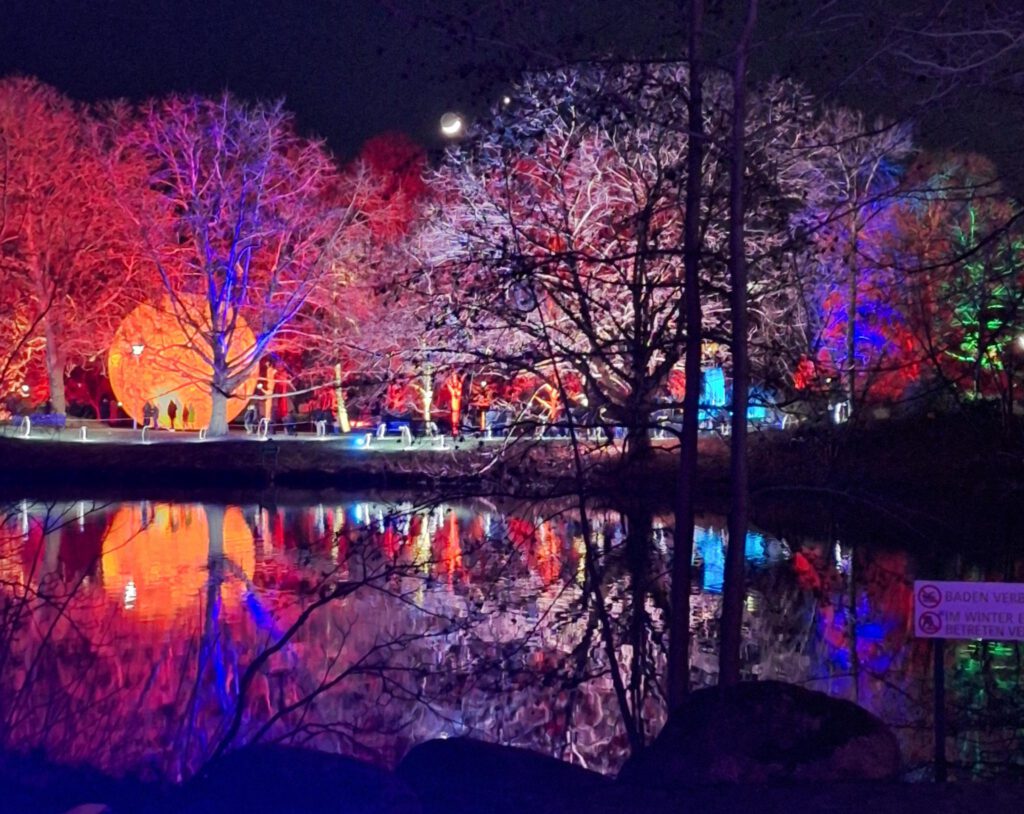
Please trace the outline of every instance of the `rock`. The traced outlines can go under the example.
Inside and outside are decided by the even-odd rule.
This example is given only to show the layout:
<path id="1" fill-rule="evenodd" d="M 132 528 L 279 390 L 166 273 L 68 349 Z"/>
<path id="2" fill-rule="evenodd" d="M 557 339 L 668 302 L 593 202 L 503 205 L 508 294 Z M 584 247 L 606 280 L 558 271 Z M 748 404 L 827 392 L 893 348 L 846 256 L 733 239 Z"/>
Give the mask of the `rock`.
<path id="1" fill-rule="evenodd" d="M 168 808 L 180 814 L 222 814 L 264 812 L 279 814 L 420 814 L 421 809 L 413 792 L 394 774 L 354 759 L 318 751 L 272 746 L 254 746 L 231 752 L 182 788 L 179 798 Z"/>
<path id="2" fill-rule="evenodd" d="M 725 782 L 755 783 L 782 780 L 826 781 L 891 779 L 899 774 L 901 763 L 897 739 L 883 722 L 856 704 L 794 685 L 773 681 L 743 683 L 731 688 L 711 688 L 695 692 L 675 711 L 651 747 L 630 759 L 618 777 L 621 782 L 664 787 Z"/>
<path id="3" fill-rule="evenodd" d="M 612 783 L 604 776 L 556 759 L 521 748 L 503 746 L 467 738 L 453 738 L 429 741 L 413 748 L 398 767 L 397 772 L 418 794 L 425 814 L 512 814 L 573 811 L 581 798 Z"/>

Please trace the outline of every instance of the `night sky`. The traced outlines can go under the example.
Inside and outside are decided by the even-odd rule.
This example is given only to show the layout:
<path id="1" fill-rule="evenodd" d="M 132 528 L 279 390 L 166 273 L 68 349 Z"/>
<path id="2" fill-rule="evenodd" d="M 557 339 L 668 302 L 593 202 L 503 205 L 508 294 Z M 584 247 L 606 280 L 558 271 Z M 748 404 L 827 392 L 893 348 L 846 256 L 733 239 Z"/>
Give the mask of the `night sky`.
<path id="1" fill-rule="evenodd" d="M 339 156 L 351 156 L 366 138 L 384 131 L 400 129 L 430 147 L 438 146 L 437 119 L 448 108 L 479 115 L 492 103 L 523 66 L 597 54 L 660 55 L 682 52 L 679 0 L 266 0 L 0 0 L 0 72 L 34 75 L 82 101 L 124 96 L 135 101 L 173 91 L 215 94 L 225 89 L 245 98 L 284 98 L 305 132 L 325 137 Z M 915 86 L 884 79 L 866 69 L 877 41 L 877 19 L 898 7 L 918 7 L 923 0 L 861 0 L 857 8 L 877 7 L 847 28 L 821 31 L 805 25 L 806 10 L 816 4 L 763 0 L 754 65 L 754 75 L 789 74 L 809 83 L 815 92 L 871 111 L 900 116 L 914 105 Z M 980 150 L 992 156 L 1012 176 L 1024 176 L 1016 147 L 1019 118 L 1005 121 L 1012 101 L 974 90 L 924 120 L 918 130 L 920 143 Z M 729 15 L 744 5 L 734 1 L 712 3 L 707 48 L 712 55 L 726 53 L 731 43 Z M 501 17 L 493 10 L 502 6 L 516 9 L 512 17 Z"/>
<path id="2" fill-rule="evenodd" d="M 81 101 L 120 97 L 138 100 L 172 91 L 214 94 L 226 89 L 243 98 L 284 98 L 306 132 L 324 136 L 339 155 L 352 155 L 366 138 L 387 130 L 403 130 L 430 147 L 438 144 L 438 119 L 448 109 L 480 114 L 501 95 L 503 86 L 539 54 L 573 57 L 597 52 L 665 50 L 643 39 L 651 30 L 662 39 L 666 22 L 677 23 L 677 0 L 641 0 L 650 11 L 639 18 L 629 3 L 607 0 L 513 0 L 518 12 L 513 25 L 473 0 L 0 0 L 0 74 L 19 73 L 36 76 Z"/>
<path id="3" fill-rule="evenodd" d="M 18 72 L 34 75 L 83 101 L 122 96 L 136 100 L 173 91 L 215 94 L 225 89 L 245 98 L 285 98 L 306 131 L 323 135 L 341 155 L 352 154 L 369 135 L 392 129 L 406 131 L 421 139 L 432 137 L 436 121 L 445 109 L 458 103 L 464 90 L 453 78 L 452 66 L 436 62 L 445 52 L 438 31 L 391 14 L 374 0 L 248 0 L 241 2 L 217 0 L 0 0 L 6 22 L 0 29 L 0 73 Z"/>

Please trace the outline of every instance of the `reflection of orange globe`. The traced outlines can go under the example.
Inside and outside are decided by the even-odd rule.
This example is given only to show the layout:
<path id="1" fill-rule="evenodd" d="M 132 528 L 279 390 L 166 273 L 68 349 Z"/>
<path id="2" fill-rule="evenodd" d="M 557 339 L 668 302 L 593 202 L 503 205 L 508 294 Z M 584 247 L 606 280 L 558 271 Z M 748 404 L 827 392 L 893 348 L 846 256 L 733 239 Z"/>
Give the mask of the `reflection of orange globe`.
<path id="1" fill-rule="evenodd" d="M 148 402 L 157 408 L 159 426 L 170 427 L 170 405 L 174 403 L 175 427 L 200 429 L 209 425 L 212 411 L 211 387 L 212 367 L 204 357 L 205 341 L 191 342 L 181 323 L 169 309 L 165 310 L 142 304 L 127 315 L 117 330 L 108 354 L 108 373 L 113 391 L 125 412 L 139 422 L 143 421 L 143 407 Z M 240 317 L 232 334 L 228 355 L 229 359 L 239 358 L 255 346 L 255 336 Z M 259 371 L 254 367 L 252 373 L 227 402 L 227 421 L 239 414 L 254 391 Z M 198 300 L 192 310 L 201 315 L 202 304 Z"/>
<path id="2" fill-rule="evenodd" d="M 102 567 L 104 589 L 109 596 L 147 621 L 172 622 L 183 613 L 195 619 L 200 605 L 207 600 L 204 594 L 210 574 L 210 555 L 219 556 L 220 533 L 211 534 L 210 521 L 223 522 L 223 554 L 230 566 L 224 570 L 227 578 L 251 578 L 256 560 L 252 534 L 240 509 L 232 507 L 210 513 L 200 505 L 130 504 L 119 508 L 110 521 L 103 542 Z M 241 594 L 232 590 L 224 595 L 230 606 L 236 604 Z"/>

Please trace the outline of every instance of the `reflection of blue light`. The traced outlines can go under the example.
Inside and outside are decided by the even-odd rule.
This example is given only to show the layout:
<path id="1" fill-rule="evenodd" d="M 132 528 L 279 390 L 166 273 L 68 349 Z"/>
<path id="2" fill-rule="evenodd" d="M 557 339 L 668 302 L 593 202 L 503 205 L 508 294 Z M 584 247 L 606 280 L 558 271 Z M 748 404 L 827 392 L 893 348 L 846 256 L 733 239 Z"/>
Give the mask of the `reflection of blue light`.
<path id="1" fill-rule="evenodd" d="M 726 393 L 724 372 L 722 368 L 717 367 L 705 369 L 702 373 L 702 390 L 700 402 L 702 406 L 720 407 L 726 405 Z"/>
<path id="2" fill-rule="evenodd" d="M 885 627 L 879 623 L 864 623 L 857 626 L 857 635 L 858 639 L 873 641 L 880 641 L 884 639 L 885 633 Z"/>
<path id="3" fill-rule="evenodd" d="M 721 533 L 711 529 L 705 529 L 695 528 L 694 553 L 698 553 L 703 561 L 702 587 L 706 592 L 720 593 L 722 589 L 724 580 L 724 558 L 725 554 L 724 537 Z"/>
<path id="4" fill-rule="evenodd" d="M 694 555 L 699 557 L 703 562 L 702 585 L 704 591 L 712 593 L 721 593 L 724 580 L 725 536 L 722 530 L 696 527 L 695 531 L 694 544 Z M 767 562 L 765 538 L 757 532 L 748 532 L 745 543 L 745 559 L 753 564 L 763 564 Z"/>
<path id="5" fill-rule="evenodd" d="M 280 636 L 280 632 L 278 630 L 273 617 L 266 609 L 252 590 L 246 590 L 243 595 L 244 601 L 249 612 L 259 628 L 269 632 L 276 638 Z"/>

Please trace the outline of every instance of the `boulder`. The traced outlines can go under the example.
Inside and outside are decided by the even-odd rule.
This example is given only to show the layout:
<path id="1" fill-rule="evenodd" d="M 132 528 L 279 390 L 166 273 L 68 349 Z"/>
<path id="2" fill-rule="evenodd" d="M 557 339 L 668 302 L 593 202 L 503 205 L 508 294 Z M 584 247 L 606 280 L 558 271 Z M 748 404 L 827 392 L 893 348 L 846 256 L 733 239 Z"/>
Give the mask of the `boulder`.
<path id="1" fill-rule="evenodd" d="M 666 787 L 725 782 L 753 783 L 786 780 L 810 781 L 881 780 L 897 777 L 901 766 L 899 747 L 895 736 L 883 722 L 856 704 L 797 686 L 771 680 L 700 690 L 691 694 L 673 714 L 650 748 L 628 760 L 618 779 L 628 783 Z"/>
<path id="2" fill-rule="evenodd" d="M 254 746 L 229 753 L 183 787 L 177 800 L 169 801 L 168 809 L 180 814 L 223 814 L 265 812 L 277 814 L 421 814 L 418 802 L 408 786 L 391 773 L 354 759 L 318 751 L 276 746 Z"/>
<path id="3" fill-rule="evenodd" d="M 399 765 L 397 772 L 419 795 L 424 814 L 510 814 L 575 811 L 580 800 L 611 784 L 610 780 L 602 775 L 551 757 L 520 748 L 499 745 L 466 738 L 431 740 L 413 748 Z"/>

